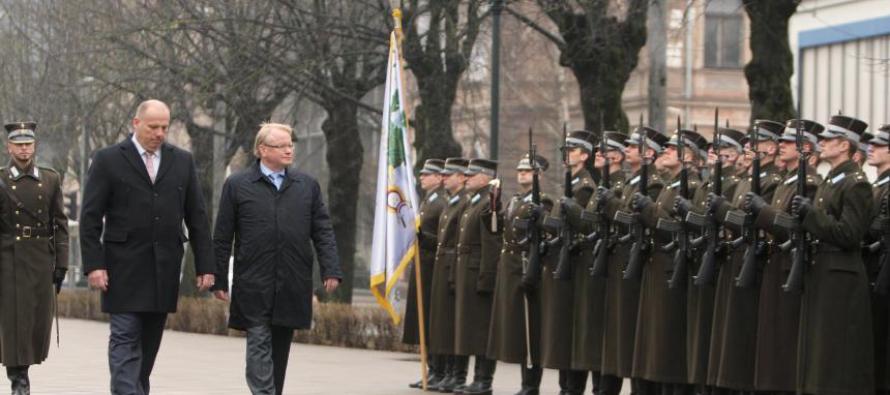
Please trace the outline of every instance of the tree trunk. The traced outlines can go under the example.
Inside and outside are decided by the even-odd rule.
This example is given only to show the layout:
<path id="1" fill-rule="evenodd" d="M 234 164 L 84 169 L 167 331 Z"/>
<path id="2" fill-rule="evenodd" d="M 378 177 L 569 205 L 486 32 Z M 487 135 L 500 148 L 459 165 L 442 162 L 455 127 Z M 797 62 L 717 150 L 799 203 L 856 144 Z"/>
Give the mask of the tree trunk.
<path id="1" fill-rule="evenodd" d="M 749 87 L 749 97 L 752 102 L 751 119 L 765 119 L 783 122 L 796 116 L 790 85 L 790 79 L 794 71 L 793 58 L 788 39 L 788 21 L 797 9 L 800 0 L 745 0 L 744 5 L 750 20 L 750 38 L 749 43 L 753 59 L 743 68 Z"/>
<path id="2" fill-rule="evenodd" d="M 212 211 L 214 197 L 213 184 L 213 135 L 211 130 L 198 126 L 188 119 L 186 126 L 191 138 L 192 153 L 196 164 L 199 183 L 202 192 L 209 218 L 213 221 L 214 215 Z M 179 291 L 180 296 L 197 296 L 200 294 L 195 285 L 196 274 L 193 255 L 190 243 L 186 251 Z"/>
<path id="3" fill-rule="evenodd" d="M 666 117 L 666 51 L 667 29 L 665 10 L 666 6 L 666 0 L 651 0 L 648 17 L 648 28 L 649 38 L 647 45 L 649 57 L 648 102 L 648 113 L 649 125 L 658 130 L 665 131 Z"/>
<path id="4" fill-rule="evenodd" d="M 344 279 L 331 299 L 344 303 L 351 303 L 354 279 L 357 204 L 359 192 L 360 174 L 363 163 L 363 148 L 359 135 L 357 107 L 351 100 L 331 100 L 324 106 L 328 116 L 322 124 L 322 130 L 326 137 L 327 147 L 326 158 L 329 168 L 331 182 L 328 185 L 328 208 L 332 218 L 333 228 L 336 237 L 337 251 Z"/>
<path id="5" fill-rule="evenodd" d="M 414 146 L 417 151 L 417 167 L 422 167 L 424 161 L 429 158 L 435 158 L 444 159 L 448 157 L 457 157 L 462 155 L 461 147 L 455 140 L 453 136 L 451 113 L 456 93 L 456 84 L 449 84 L 446 80 L 450 76 L 434 76 L 423 78 L 417 77 L 421 104 L 414 109 L 414 120 L 413 125 L 416 133 Z"/>

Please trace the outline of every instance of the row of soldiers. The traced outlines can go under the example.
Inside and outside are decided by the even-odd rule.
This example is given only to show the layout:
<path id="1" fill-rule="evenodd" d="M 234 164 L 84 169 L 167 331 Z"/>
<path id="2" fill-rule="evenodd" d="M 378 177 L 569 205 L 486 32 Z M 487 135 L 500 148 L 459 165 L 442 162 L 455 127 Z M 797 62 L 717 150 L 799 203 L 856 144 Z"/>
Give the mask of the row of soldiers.
<path id="1" fill-rule="evenodd" d="M 575 131 L 564 137 L 564 195 L 557 200 L 540 193 L 537 177 L 548 169 L 548 162 L 531 150 L 516 167 L 519 192 L 502 205 L 495 161 L 480 159 L 427 160 L 419 177 L 425 194 L 421 208 L 420 249 L 429 342 L 430 390 L 469 394 L 490 394 L 496 361 L 522 364 L 521 395 L 538 394 L 543 368 L 559 370 L 560 394 L 583 394 L 589 377 L 593 394 L 618 395 L 626 378 L 635 394 L 711 394 L 748 393 L 867 394 L 890 391 L 887 290 L 890 271 L 883 261 L 889 257 L 890 124 L 870 134 L 866 122 L 838 114 L 825 125 L 809 120 L 757 121 L 745 132 L 716 126 L 712 142 L 693 130 L 677 128 L 671 136 L 643 125 L 632 133 Z M 409 306 L 404 341 L 417 344 L 417 317 Z M 866 162 L 877 169 L 878 178 L 871 184 L 861 168 Z M 475 358 L 473 382 L 467 385 L 468 357 Z M 416 287 L 411 284 L 408 302 L 416 299 Z M 830 169 L 824 178 L 816 172 L 819 166 Z"/>

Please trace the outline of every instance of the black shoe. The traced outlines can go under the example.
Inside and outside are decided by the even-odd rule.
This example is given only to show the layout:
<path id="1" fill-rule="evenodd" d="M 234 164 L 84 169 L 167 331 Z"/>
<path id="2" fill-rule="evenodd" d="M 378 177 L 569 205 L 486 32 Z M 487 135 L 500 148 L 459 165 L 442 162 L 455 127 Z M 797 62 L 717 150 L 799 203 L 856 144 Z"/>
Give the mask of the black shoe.
<path id="1" fill-rule="evenodd" d="M 459 384 L 453 389 L 453 393 L 456 394 L 464 394 L 465 389 L 469 386 L 465 383 L 461 384 Z"/>
<path id="2" fill-rule="evenodd" d="M 456 391 L 461 390 L 465 387 L 466 379 L 465 377 L 453 377 L 451 381 L 450 381 L 439 386 L 439 391 L 445 393 L 459 393 Z"/>
<path id="3" fill-rule="evenodd" d="M 444 378 L 444 377 L 434 374 L 427 377 L 427 388 L 430 389 L 436 384 Z M 423 380 L 421 379 L 416 382 L 409 384 L 409 388 L 422 389 Z"/>
<path id="4" fill-rule="evenodd" d="M 452 393 L 457 384 L 455 382 L 456 378 L 453 376 L 447 376 L 437 384 L 434 390 L 445 393 Z"/>
<path id="5" fill-rule="evenodd" d="M 514 395 L 539 395 L 540 393 L 539 389 L 537 388 L 523 388 L 518 392 Z"/>
<path id="6" fill-rule="evenodd" d="M 463 394 L 468 395 L 492 395 L 492 387 L 490 382 L 479 381 L 471 384 L 464 389 Z"/>

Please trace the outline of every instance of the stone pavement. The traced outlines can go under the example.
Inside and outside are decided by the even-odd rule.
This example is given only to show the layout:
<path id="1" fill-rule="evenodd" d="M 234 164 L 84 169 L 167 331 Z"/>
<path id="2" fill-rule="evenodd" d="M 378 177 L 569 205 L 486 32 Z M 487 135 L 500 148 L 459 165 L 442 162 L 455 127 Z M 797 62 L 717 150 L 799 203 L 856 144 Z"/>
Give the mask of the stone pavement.
<path id="1" fill-rule="evenodd" d="M 419 374 L 419 365 L 416 355 L 297 344 L 293 344 L 284 394 L 420 395 L 421 391 L 407 388 L 407 383 Z M 245 342 L 243 338 L 192 334 L 166 330 L 152 377 L 152 394 L 163 395 L 207 394 L 249 394 L 244 380 L 244 364 Z M 31 368 L 32 394 L 109 394 L 109 376 L 107 362 L 108 323 L 66 319 L 62 319 L 62 343 L 60 348 L 52 347 L 48 361 Z M 500 364 L 495 379 L 495 395 L 509 395 L 515 393 L 520 382 L 519 365 Z M 558 394 L 556 371 L 546 370 L 541 394 Z M 0 393 L 6 392 L 8 382 L 1 380 Z M 626 385 L 623 393 L 629 393 Z"/>

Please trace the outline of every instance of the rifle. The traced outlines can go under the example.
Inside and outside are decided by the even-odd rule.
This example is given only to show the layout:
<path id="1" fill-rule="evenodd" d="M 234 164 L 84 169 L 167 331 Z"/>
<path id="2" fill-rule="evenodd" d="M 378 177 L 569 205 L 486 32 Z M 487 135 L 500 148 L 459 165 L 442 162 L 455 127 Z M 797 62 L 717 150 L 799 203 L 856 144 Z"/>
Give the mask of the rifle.
<path id="1" fill-rule="evenodd" d="M 598 277 L 607 277 L 608 273 L 607 260 L 611 242 L 610 236 L 611 222 L 606 209 L 606 204 L 599 204 L 597 207 L 597 214 L 600 220 L 596 230 L 599 235 L 599 239 L 594 248 L 594 260 L 590 270 L 591 276 Z M 602 113 L 601 112 L 600 121 L 601 138 L 600 141 L 600 151 L 603 158 L 603 166 L 601 170 L 601 185 L 607 189 L 611 189 L 610 170 L 611 165 L 610 160 L 606 155 L 607 148 L 605 131 Z"/>
<path id="2" fill-rule="evenodd" d="M 706 235 L 708 243 L 702 258 L 702 263 L 697 274 L 694 278 L 695 285 L 701 286 L 709 284 L 713 284 L 716 274 L 717 260 L 717 256 L 720 252 L 722 247 L 720 231 L 720 223 L 716 212 L 709 207 L 707 215 L 708 219 L 707 224 Z M 718 196 L 722 196 L 722 172 L 723 162 L 720 154 L 721 136 L 719 125 L 719 108 L 715 109 L 714 128 L 714 139 L 713 146 L 717 156 L 714 171 L 711 177 L 711 192 Z"/>
<path id="3" fill-rule="evenodd" d="M 683 218 L 677 218 L 678 232 L 671 232 L 675 240 L 670 244 L 675 244 L 677 248 L 673 258 L 673 272 L 672 276 L 668 281 L 668 288 L 685 287 L 688 275 L 688 266 L 689 236 L 688 229 Z M 688 182 L 688 171 L 685 160 L 685 137 L 683 129 L 681 127 L 680 117 L 678 115 L 677 120 L 677 154 L 681 164 L 680 177 L 680 194 L 683 199 L 689 199 Z"/>
<path id="4" fill-rule="evenodd" d="M 574 238 L 573 233 L 568 218 L 568 211 L 564 204 L 560 205 L 561 220 L 562 224 L 559 228 L 559 234 L 558 238 L 561 242 L 557 265 L 553 274 L 554 279 L 561 280 L 569 280 L 571 277 L 571 266 L 570 257 L 572 242 Z M 568 199 L 573 198 L 572 181 L 572 170 L 568 160 L 568 147 L 564 146 L 562 152 L 562 159 L 565 167 L 564 184 L 564 197 Z M 565 142 L 566 137 L 566 126 L 564 123 L 563 128 L 563 142 Z"/>
<path id="5" fill-rule="evenodd" d="M 761 254 L 759 231 L 755 227 L 755 215 L 751 212 L 747 212 L 744 217 L 742 228 L 742 234 L 741 238 L 746 242 L 747 247 L 743 257 L 743 264 L 735 281 L 736 286 L 740 288 L 750 288 L 756 285 L 757 265 L 757 259 Z M 759 142 L 759 137 L 756 123 L 752 125 L 749 138 L 750 144 L 754 155 L 751 166 L 752 170 L 751 192 L 759 196 L 761 193 L 761 162 L 760 155 L 757 149 Z"/>
<path id="6" fill-rule="evenodd" d="M 808 237 L 806 232 L 802 226 L 802 218 L 799 216 L 794 216 L 793 221 L 793 227 L 791 233 L 790 243 L 785 243 L 779 247 L 786 251 L 789 245 L 794 247 L 791 252 L 792 258 L 792 267 L 783 289 L 787 292 L 793 292 L 798 293 L 802 292 L 803 286 L 803 278 L 806 265 L 809 260 L 809 254 Z M 797 185 L 796 196 L 805 196 L 806 192 L 806 178 L 807 154 L 804 150 L 804 136 L 801 127 L 802 121 L 798 118 L 796 132 L 796 147 L 799 153 L 797 173 Z M 800 114 L 800 103 L 798 103 L 798 114 Z"/>
<path id="7" fill-rule="evenodd" d="M 633 235 L 634 240 L 629 255 L 628 264 L 623 274 L 623 279 L 628 280 L 632 279 L 639 280 L 642 275 L 642 266 L 644 262 L 644 256 L 650 245 L 647 232 L 641 221 L 641 211 L 634 208 L 630 225 L 631 229 L 629 235 Z M 642 114 L 640 114 L 640 122 L 638 148 L 641 164 L 639 187 L 638 191 L 644 195 L 648 193 L 649 169 L 649 162 L 645 156 L 646 132 L 642 124 Z"/>
<path id="8" fill-rule="evenodd" d="M 540 230 L 538 227 L 538 212 L 532 209 L 528 220 L 527 231 L 527 240 L 529 248 L 526 253 L 525 262 L 522 280 L 523 285 L 529 288 L 537 284 L 540 280 L 542 267 L 541 265 L 540 242 Z M 536 147 L 532 141 L 532 129 L 529 127 L 528 143 L 529 141 L 529 159 L 532 170 L 532 190 L 531 195 L 533 204 L 537 207 L 541 204 L 540 197 L 540 189 L 538 169 L 538 165 L 536 159 Z"/>

